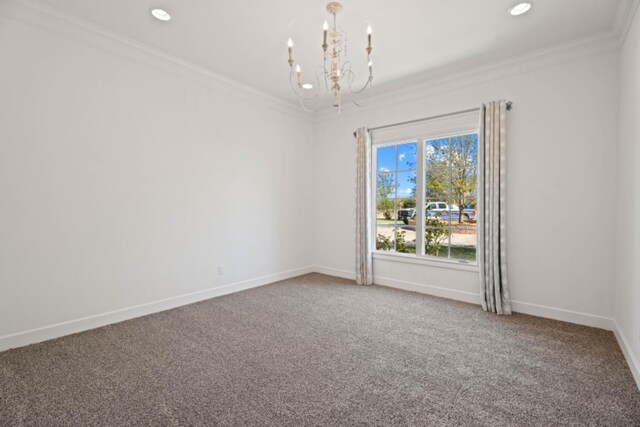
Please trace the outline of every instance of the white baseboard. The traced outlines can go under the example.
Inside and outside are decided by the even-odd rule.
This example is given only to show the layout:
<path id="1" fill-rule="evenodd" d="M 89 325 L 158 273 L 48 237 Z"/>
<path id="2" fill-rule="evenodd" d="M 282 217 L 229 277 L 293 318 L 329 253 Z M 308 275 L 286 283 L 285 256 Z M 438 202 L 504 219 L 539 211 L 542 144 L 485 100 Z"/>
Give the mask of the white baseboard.
<path id="1" fill-rule="evenodd" d="M 0 351 L 24 346 L 84 331 L 159 312 L 200 301 L 233 293 L 257 287 L 294 277 L 313 272 L 315 267 L 309 266 L 239 282 L 155 301 L 121 309 L 64 322 L 3 336 L 0 336 Z"/>
<path id="2" fill-rule="evenodd" d="M 640 363 L 637 357 L 633 354 L 632 349 L 625 335 L 622 331 L 615 319 L 613 321 L 613 331 L 620 347 L 623 353 L 634 378 L 639 389 L 640 389 Z"/>
<path id="3" fill-rule="evenodd" d="M 0 337 L 0 351 L 23 346 L 76 333 L 170 309 L 200 301 L 249 289 L 309 273 L 315 272 L 351 280 L 355 280 L 355 273 L 351 271 L 319 266 L 310 266 L 199 291 L 108 312 L 7 335 Z M 637 381 L 640 376 L 640 369 L 637 360 L 630 352 L 623 335 L 612 319 L 584 313 L 516 301 L 512 301 L 512 309 L 516 312 L 610 330 L 614 331 Z M 381 277 L 375 277 L 376 284 L 480 305 L 480 294 L 424 284 Z"/>
<path id="4" fill-rule="evenodd" d="M 607 317 L 580 312 L 559 308 L 540 305 L 512 300 L 511 303 L 512 307 L 512 311 L 519 313 L 577 324 L 587 326 L 603 329 L 611 331 L 613 328 L 613 319 Z"/>
<path id="5" fill-rule="evenodd" d="M 479 294 L 423 284 L 412 282 L 375 276 L 374 281 L 375 284 L 404 290 L 413 291 L 421 293 L 450 299 L 467 302 L 475 304 L 480 304 Z M 346 279 L 355 280 L 355 272 L 346 270 L 320 266 L 315 266 L 314 269 L 315 272 L 327 275 Z"/>
<path id="6" fill-rule="evenodd" d="M 400 289 L 422 293 L 431 295 L 465 302 L 475 304 L 480 304 L 480 295 L 477 293 L 457 290 L 430 285 L 382 277 L 376 276 L 374 278 L 374 283 L 380 285 Z"/>
<path id="7" fill-rule="evenodd" d="M 512 308 L 514 312 L 525 314 L 593 327 L 609 330 L 613 330 L 613 319 L 606 317 L 559 308 L 540 305 L 518 301 L 512 301 Z M 475 293 L 419 283 L 399 280 L 390 278 L 375 276 L 374 283 L 385 286 L 451 299 L 474 304 L 481 304 L 479 293 Z M 327 267 L 315 266 L 316 272 L 338 277 L 351 279 L 355 279 L 355 273 L 350 271 L 331 268 Z"/>
<path id="8" fill-rule="evenodd" d="M 327 275 L 351 280 L 355 280 L 355 272 L 353 271 L 338 269 L 326 267 L 318 266 L 314 266 L 314 272 L 315 272 Z"/>
<path id="9" fill-rule="evenodd" d="M 374 276 L 374 284 L 410 291 L 413 291 L 425 294 L 476 304 L 480 304 L 479 294 L 423 284 L 382 277 Z M 355 272 L 346 270 L 320 266 L 315 266 L 314 269 L 315 272 L 327 275 L 351 280 L 355 280 Z"/>

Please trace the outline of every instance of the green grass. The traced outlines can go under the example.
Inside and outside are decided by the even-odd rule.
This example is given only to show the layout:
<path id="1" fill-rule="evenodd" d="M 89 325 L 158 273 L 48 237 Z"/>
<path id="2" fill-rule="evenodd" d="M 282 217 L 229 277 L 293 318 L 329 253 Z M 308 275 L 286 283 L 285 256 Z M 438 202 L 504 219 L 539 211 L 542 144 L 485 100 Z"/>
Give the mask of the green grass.
<path id="1" fill-rule="evenodd" d="M 457 259 L 472 261 L 476 261 L 476 247 L 451 247 L 451 257 Z"/>
<path id="2" fill-rule="evenodd" d="M 469 246 L 451 246 L 451 260 L 463 260 L 472 262 L 476 262 L 476 248 Z M 403 253 L 415 254 L 415 246 L 407 242 L 405 251 Z M 447 246 L 442 246 L 440 253 L 437 257 L 447 259 Z"/>
<path id="3" fill-rule="evenodd" d="M 476 260 L 476 248 L 468 246 L 451 246 L 451 259 L 456 259 L 475 262 Z M 440 251 L 439 257 L 443 258 L 447 258 L 447 247 L 443 246 Z"/>

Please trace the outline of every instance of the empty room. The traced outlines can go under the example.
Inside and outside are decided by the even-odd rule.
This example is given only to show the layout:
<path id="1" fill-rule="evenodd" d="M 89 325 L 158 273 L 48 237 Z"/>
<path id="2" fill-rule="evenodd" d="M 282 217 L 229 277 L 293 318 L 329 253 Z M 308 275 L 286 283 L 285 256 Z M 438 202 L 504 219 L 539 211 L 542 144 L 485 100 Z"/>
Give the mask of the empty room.
<path id="1" fill-rule="evenodd" d="M 0 426 L 640 426 L 640 0 L 341 0 L 217 1 L 213 0 L 0 0 Z"/>

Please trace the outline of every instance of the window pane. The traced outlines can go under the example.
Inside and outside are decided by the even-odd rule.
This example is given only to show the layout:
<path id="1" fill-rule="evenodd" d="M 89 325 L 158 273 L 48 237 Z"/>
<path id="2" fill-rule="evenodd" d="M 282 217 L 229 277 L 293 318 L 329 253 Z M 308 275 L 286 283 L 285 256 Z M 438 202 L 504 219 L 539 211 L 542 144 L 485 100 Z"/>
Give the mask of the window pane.
<path id="1" fill-rule="evenodd" d="M 452 259 L 466 260 L 471 262 L 476 261 L 477 241 L 477 224 L 476 220 L 477 190 L 478 177 L 476 168 L 473 166 L 469 168 L 451 168 L 451 207 L 452 211 L 451 224 L 451 242 L 450 255 Z"/>
<path id="2" fill-rule="evenodd" d="M 395 146 L 383 147 L 377 149 L 376 182 L 376 249 L 383 251 L 390 251 L 394 250 L 395 244 L 394 230 L 396 226 L 395 215 L 396 210 L 395 201 L 396 180 L 395 165 Z"/>
<path id="3" fill-rule="evenodd" d="M 395 158 L 396 146 L 388 146 L 388 147 L 377 148 L 377 173 L 395 171 Z"/>
<path id="4" fill-rule="evenodd" d="M 450 200 L 452 228 L 451 243 L 451 258 L 464 260 L 475 261 L 477 242 L 477 226 L 475 221 L 476 211 L 475 212 L 477 193 L 477 171 L 473 168 L 452 168 L 451 173 L 451 193 Z"/>
<path id="5" fill-rule="evenodd" d="M 425 222 L 425 255 L 430 256 L 434 256 L 448 258 L 449 233 L 449 226 L 447 222 L 435 219 L 426 219 Z"/>
<path id="6" fill-rule="evenodd" d="M 416 167 L 417 143 L 413 142 L 378 148 L 377 152 L 376 203 L 376 249 L 384 251 L 394 251 L 402 253 L 416 253 L 415 223 L 416 193 Z"/>
<path id="7" fill-rule="evenodd" d="M 397 212 L 397 219 L 399 224 L 401 223 L 405 225 L 411 224 L 415 226 L 416 212 L 416 198 L 404 198 L 402 199 L 398 199 L 397 204 L 398 207 Z"/>
<path id="8" fill-rule="evenodd" d="M 396 176 L 395 172 L 384 171 L 377 174 L 376 195 L 377 217 L 387 220 L 393 220 L 395 209 L 395 193 L 396 181 L 395 183 Z"/>
<path id="9" fill-rule="evenodd" d="M 460 259 L 470 261 L 476 261 L 477 243 L 477 198 L 475 192 L 467 198 L 461 212 L 461 222 L 458 220 L 452 222 L 452 237 L 451 258 Z"/>
<path id="10" fill-rule="evenodd" d="M 396 252 L 416 254 L 416 171 L 410 172 L 402 172 L 398 173 L 398 182 L 397 186 L 398 226 L 396 241 L 397 239 Z"/>
<path id="11" fill-rule="evenodd" d="M 397 176 L 397 198 L 416 198 L 416 174 L 415 170 L 410 172 L 399 172 Z"/>
<path id="12" fill-rule="evenodd" d="M 376 250 L 383 251 L 393 251 L 395 246 L 394 235 L 394 231 L 395 227 L 393 223 L 387 220 L 377 221 L 376 236 Z"/>
<path id="13" fill-rule="evenodd" d="M 477 229 L 476 224 L 465 219 L 461 224 L 456 221 L 452 221 L 451 228 L 451 258 L 470 261 L 476 261 L 477 235 Z"/>
<path id="14" fill-rule="evenodd" d="M 450 198 L 450 204 L 459 207 L 465 208 L 469 205 L 471 201 L 476 199 L 478 188 L 477 189 L 478 178 L 476 169 L 472 169 L 452 168 L 450 172 L 451 185 Z"/>
<path id="15" fill-rule="evenodd" d="M 474 133 L 466 135 L 458 136 L 451 138 L 451 156 L 450 156 L 452 168 L 467 169 L 473 169 L 477 168 L 478 146 L 478 135 Z"/>
<path id="16" fill-rule="evenodd" d="M 427 167 L 435 165 L 442 165 L 447 166 L 449 157 L 449 138 L 442 138 L 426 141 L 425 146 L 425 160 Z"/>
<path id="17" fill-rule="evenodd" d="M 425 255 L 456 259 L 475 261 L 476 257 L 477 237 L 476 212 L 477 182 L 478 178 L 477 167 L 478 134 L 471 134 L 430 140 L 425 143 L 425 195 L 427 230 L 425 238 Z"/>
<path id="18" fill-rule="evenodd" d="M 417 163 L 417 145 L 416 141 L 411 143 L 403 144 L 397 146 L 397 155 L 398 157 L 397 170 L 415 170 Z"/>
<path id="19" fill-rule="evenodd" d="M 396 252 L 403 253 L 416 254 L 416 237 L 415 226 L 404 226 L 396 228 Z"/>
<path id="20" fill-rule="evenodd" d="M 427 166 L 425 173 L 425 204 L 432 202 L 436 203 L 439 202 L 445 202 L 448 200 L 449 186 L 450 188 L 448 168 L 442 164 Z"/>

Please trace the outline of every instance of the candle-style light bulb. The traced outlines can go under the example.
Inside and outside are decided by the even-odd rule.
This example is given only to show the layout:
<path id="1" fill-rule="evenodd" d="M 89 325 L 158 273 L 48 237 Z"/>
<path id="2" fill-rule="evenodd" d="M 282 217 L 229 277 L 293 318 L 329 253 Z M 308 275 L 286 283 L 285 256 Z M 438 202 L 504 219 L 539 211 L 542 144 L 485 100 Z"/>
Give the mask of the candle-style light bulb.
<path id="1" fill-rule="evenodd" d="M 289 38 L 287 42 L 288 50 L 288 62 L 291 68 L 292 67 L 293 67 L 294 62 L 292 52 L 293 42 L 291 38 Z"/>
<path id="2" fill-rule="evenodd" d="M 296 70 L 298 86 L 301 87 L 302 85 L 301 72 L 301 68 L 299 64 L 296 64 Z"/>
<path id="3" fill-rule="evenodd" d="M 323 24 L 323 42 L 322 47 L 325 54 L 326 56 L 326 51 L 328 46 L 327 43 L 328 28 L 328 24 L 326 20 L 325 20 Z"/>

